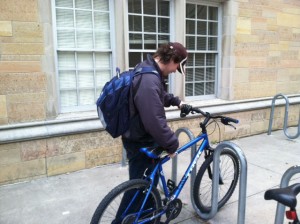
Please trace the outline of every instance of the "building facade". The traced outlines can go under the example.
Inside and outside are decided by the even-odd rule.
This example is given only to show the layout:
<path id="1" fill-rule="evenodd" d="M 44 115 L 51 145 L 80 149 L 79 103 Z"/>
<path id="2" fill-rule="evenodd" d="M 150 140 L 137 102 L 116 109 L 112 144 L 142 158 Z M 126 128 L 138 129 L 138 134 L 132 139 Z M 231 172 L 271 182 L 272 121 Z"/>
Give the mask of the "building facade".
<path id="1" fill-rule="evenodd" d="M 168 81 L 169 91 L 177 95 L 186 102 L 213 113 L 224 113 L 241 120 L 236 130 L 221 126 L 220 132 L 221 140 L 247 136 L 268 131 L 271 98 L 280 92 L 290 98 L 289 127 L 298 123 L 300 96 L 300 1 L 296 0 L 102 0 L 1 0 L 0 5 L 0 178 L 0 185 L 46 176 L 50 176 L 121 161 L 122 155 L 121 139 L 112 139 L 103 129 L 97 117 L 95 102 L 104 84 L 114 75 L 116 65 L 123 70 L 132 68 L 149 54 L 153 53 L 160 44 L 175 41 L 183 43 L 188 49 L 187 75 L 183 76 L 178 73 L 171 75 Z M 199 118 L 180 119 L 177 108 L 168 108 L 166 112 L 170 125 L 174 131 L 180 127 L 187 127 L 198 135 Z M 280 101 L 273 120 L 273 129 L 283 128 L 284 106 Z M 219 133 L 214 132 L 213 136 L 214 141 L 219 141 Z"/>

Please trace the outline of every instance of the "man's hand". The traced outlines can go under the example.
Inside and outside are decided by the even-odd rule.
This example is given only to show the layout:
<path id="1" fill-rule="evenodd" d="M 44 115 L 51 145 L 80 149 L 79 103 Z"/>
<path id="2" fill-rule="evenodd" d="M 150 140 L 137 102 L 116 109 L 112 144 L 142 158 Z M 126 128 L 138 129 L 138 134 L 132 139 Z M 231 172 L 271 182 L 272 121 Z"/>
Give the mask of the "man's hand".
<path id="1" fill-rule="evenodd" d="M 170 158 L 173 158 L 177 156 L 177 152 L 170 154 L 168 154 Z"/>

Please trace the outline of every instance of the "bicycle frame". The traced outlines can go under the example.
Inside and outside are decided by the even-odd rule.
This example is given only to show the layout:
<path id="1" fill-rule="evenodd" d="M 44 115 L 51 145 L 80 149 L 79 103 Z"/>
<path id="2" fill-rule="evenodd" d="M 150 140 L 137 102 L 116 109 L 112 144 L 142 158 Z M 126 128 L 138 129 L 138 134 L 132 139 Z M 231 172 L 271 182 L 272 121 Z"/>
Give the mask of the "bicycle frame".
<path id="1" fill-rule="evenodd" d="M 207 133 L 203 133 L 197 137 L 181 147 L 175 152 L 176 156 L 180 154 L 185 151 L 193 145 L 197 143 L 202 140 L 203 140 L 201 144 L 198 148 L 192 160 L 181 179 L 177 187 L 174 192 L 169 192 L 163 170 L 163 164 L 167 163 L 171 158 L 169 155 L 167 155 L 161 159 L 160 159 L 158 163 L 155 167 L 152 172 L 147 178 L 150 182 L 151 183 L 147 194 L 139 212 L 138 213 L 136 221 L 137 221 L 139 216 L 143 213 L 143 208 L 150 193 L 150 192 L 154 186 L 154 180 L 158 173 L 162 183 L 164 194 L 167 198 L 171 201 L 179 197 L 181 191 L 184 187 L 185 184 L 197 162 L 201 155 L 204 150 L 210 147 L 210 146 Z M 142 224 L 150 221 L 166 213 L 166 209 L 163 209 L 163 210 L 154 216 L 144 220 L 141 222 L 137 223 Z"/>

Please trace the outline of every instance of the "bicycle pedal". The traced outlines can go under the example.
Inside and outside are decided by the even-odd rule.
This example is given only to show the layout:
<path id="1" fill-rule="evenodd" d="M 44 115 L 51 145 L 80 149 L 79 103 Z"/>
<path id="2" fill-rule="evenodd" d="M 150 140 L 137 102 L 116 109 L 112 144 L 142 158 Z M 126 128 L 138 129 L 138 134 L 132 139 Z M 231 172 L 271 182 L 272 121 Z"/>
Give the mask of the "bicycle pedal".
<path id="1" fill-rule="evenodd" d="M 175 182 L 169 179 L 168 179 L 167 183 L 167 187 L 170 192 L 172 192 L 176 187 L 176 186 Z"/>

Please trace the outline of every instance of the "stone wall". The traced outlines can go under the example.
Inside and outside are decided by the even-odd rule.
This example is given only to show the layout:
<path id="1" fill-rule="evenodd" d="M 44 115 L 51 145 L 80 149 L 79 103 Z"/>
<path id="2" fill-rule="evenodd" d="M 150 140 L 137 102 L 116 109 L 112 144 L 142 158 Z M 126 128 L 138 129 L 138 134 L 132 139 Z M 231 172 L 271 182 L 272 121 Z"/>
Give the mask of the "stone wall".
<path id="1" fill-rule="evenodd" d="M 39 22 L 38 2 L 30 0 L 20 1 L 15 0 L 11 1 L 4 0 L 0 2 L 0 53 L 0 118 L 0 125 L 31 121 L 46 120 L 46 113 L 45 108 L 47 91 L 46 93 L 45 75 L 42 71 L 41 62 L 41 58 L 44 53 L 43 32 L 43 27 Z"/>
<path id="2" fill-rule="evenodd" d="M 278 93 L 291 94 L 300 93 L 300 1 L 296 0 L 290 0 L 286 1 L 282 0 L 238 0 L 238 11 L 236 25 L 236 33 L 234 37 L 235 45 L 234 55 L 235 59 L 235 66 L 233 87 L 234 91 L 234 99 L 239 99 L 256 98 L 276 95 Z"/>
<path id="3" fill-rule="evenodd" d="M 5 144 L 0 144 L 0 185 L 34 179 L 36 178 L 61 174 L 112 163 L 120 162 L 122 157 L 122 147 L 120 138 L 116 139 L 111 138 L 110 135 L 103 131 L 42 139 Z M 267 132 L 269 121 L 270 109 L 261 109 L 254 111 L 249 111 L 229 114 L 227 115 L 239 119 L 240 123 L 236 126 L 236 130 L 228 126 L 220 125 L 220 131 L 212 124 L 208 129 L 208 133 L 212 133 L 210 137 L 211 142 L 219 142 L 219 132 L 222 140 L 229 140 Z M 194 118 L 192 119 L 181 119 L 170 122 L 170 126 L 174 131 L 181 127 L 188 127 L 195 135 L 199 134 L 199 119 Z M 276 108 L 274 116 L 273 129 L 279 129 L 283 127 L 284 107 Z M 298 123 L 300 104 L 290 106 L 289 115 L 289 125 L 294 126 Z M 180 142 L 184 143 L 188 140 L 185 135 L 180 135 Z"/>

